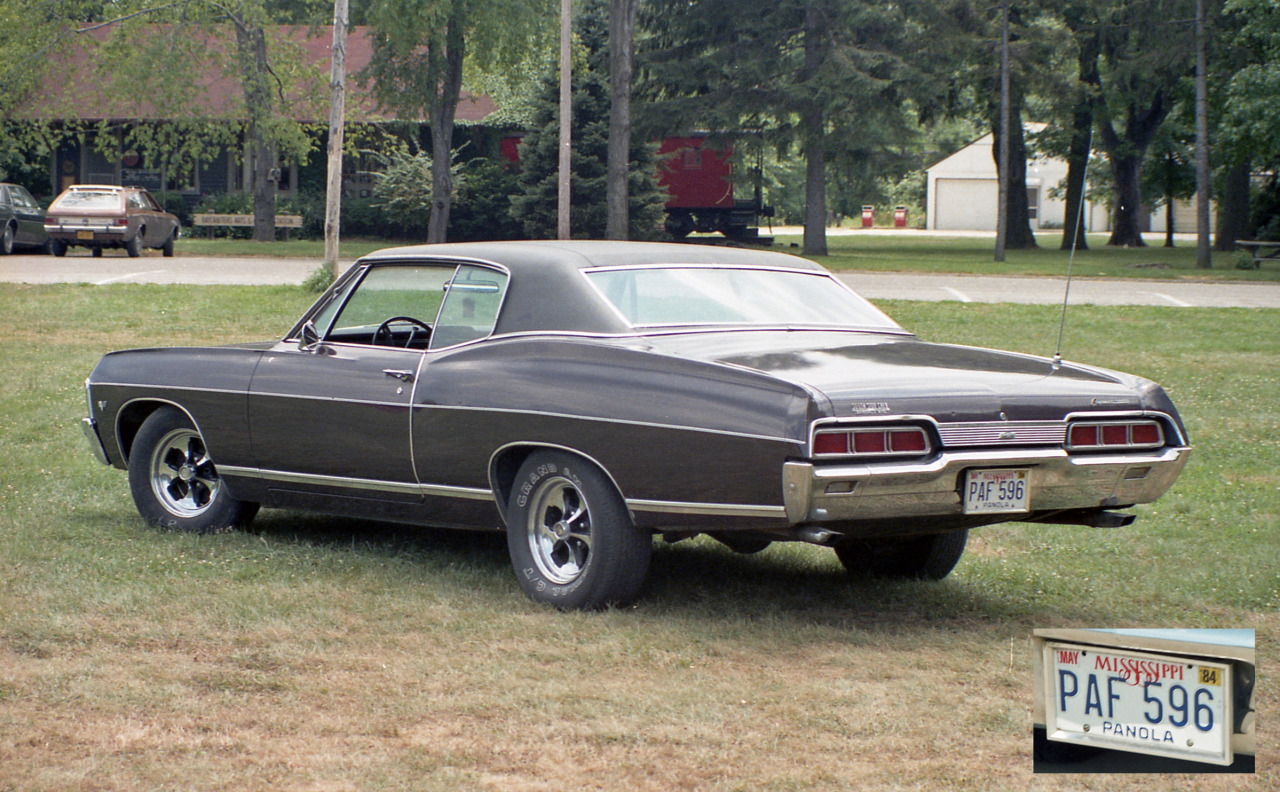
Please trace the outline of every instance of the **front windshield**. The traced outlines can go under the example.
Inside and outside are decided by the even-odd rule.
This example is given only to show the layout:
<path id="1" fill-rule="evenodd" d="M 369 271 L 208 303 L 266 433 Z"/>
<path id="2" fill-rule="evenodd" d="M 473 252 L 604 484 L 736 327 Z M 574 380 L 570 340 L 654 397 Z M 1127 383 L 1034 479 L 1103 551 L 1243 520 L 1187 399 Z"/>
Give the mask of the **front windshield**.
<path id="1" fill-rule="evenodd" d="M 824 272 L 740 267 L 717 267 L 671 265 L 656 267 L 614 268 L 585 271 L 590 282 L 633 327 L 724 325 L 774 327 L 855 327 L 898 331 L 900 327 L 882 312 Z"/>

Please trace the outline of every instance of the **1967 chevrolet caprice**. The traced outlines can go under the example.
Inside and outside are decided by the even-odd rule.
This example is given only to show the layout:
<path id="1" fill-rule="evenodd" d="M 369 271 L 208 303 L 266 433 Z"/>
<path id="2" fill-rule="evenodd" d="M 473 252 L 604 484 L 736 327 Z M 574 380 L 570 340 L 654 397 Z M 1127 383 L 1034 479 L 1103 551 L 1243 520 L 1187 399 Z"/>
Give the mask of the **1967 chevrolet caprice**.
<path id="1" fill-rule="evenodd" d="M 248 523 L 260 505 L 380 518 L 426 525 L 505 529 L 516 577 L 531 598 L 565 608 L 590 608 L 633 599 L 645 581 L 655 532 L 674 538 L 706 533 L 745 553 L 782 539 L 830 546 L 850 571 L 939 579 L 955 567 L 972 527 L 1010 520 L 1107 526 L 1127 525 L 1134 516 L 1115 511 L 1159 498 L 1174 482 L 1190 452 L 1185 430 L 1171 401 L 1157 384 L 1129 375 L 1024 355 L 921 342 L 813 262 L 777 253 L 696 246 L 583 241 L 439 245 L 388 249 L 363 258 L 340 278 L 281 340 L 255 344 L 132 350 L 105 355 L 87 382 L 89 415 L 82 424 L 99 460 L 126 470 L 137 509 L 152 524 L 199 532 Z"/>

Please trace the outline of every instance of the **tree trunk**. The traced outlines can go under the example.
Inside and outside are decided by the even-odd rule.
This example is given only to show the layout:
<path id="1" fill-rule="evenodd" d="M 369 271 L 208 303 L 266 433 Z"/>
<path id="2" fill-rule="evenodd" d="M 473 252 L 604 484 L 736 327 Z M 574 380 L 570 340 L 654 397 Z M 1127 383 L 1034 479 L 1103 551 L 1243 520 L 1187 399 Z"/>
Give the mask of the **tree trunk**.
<path id="1" fill-rule="evenodd" d="M 1064 230 L 1060 249 L 1065 250 L 1077 249 L 1084 250 L 1088 249 L 1083 203 L 1087 188 L 1087 174 L 1092 141 L 1093 113 L 1092 103 L 1082 89 L 1073 114 L 1072 138 L 1069 145 L 1067 183 L 1065 202 Z M 1095 85 L 1099 82 L 1098 71 L 1098 44 L 1096 36 L 1081 37 L 1078 58 L 1079 83 L 1083 86 Z"/>
<path id="2" fill-rule="evenodd" d="M 628 186 L 632 130 L 631 105 L 634 24 L 639 0 L 611 0 L 609 20 L 610 72 L 611 102 L 607 159 L 606 198 L 607 212 L 606 239 L 625 240 L 629 235 L 629 195 Z"/>
<path id="3" fill-rule="evenodd" d="M 453 186 L 452 177 L 452 138 L 461 89 L 465 43 L 460 19 L 451 14 L 447 30 L 444 75 L 438 92 L 429 111 L 432 137 L 432 206 L 428 221 L 427 243 L 446 242 Z"/>
<path id="4" fill-rule="evenodd" d="M 1232 164 L 1226 172 L 1223 191 L 1218 207 L 1218 224 L 1214 249 L 1223 252 L 1233 252 L 1236 248 L 1235 242 L 1250 237 L 1250 185 L 1251 163 L 1247 160 Z"/>
<path id="5" fill-rule="evenodd" d="M 1171 197 L 1167 197 L 1165 206 L 1166 212 L 1166 225 L 1165 240 L 1164 247 L 1171 248 L 1175 247 L 1174 239 L 1175 227 L 1175 212 L 1174 199 Z"/>
<path id="6" fill-rule="evenodd" d="M 1206 0 L 1196 0 L 1195 46 L 1196 54 L 1195 105 L 1196 127 L 1195 162 L 1196 167 L 1197 267 L 1207 269 L 1212 267 L 1210 247 L 1210 209 L 1209 205 L 1211 189 L 1207 98 L 1208 90 L 1207 83 Z"/>
<path id="7" fill-rule="evenodd" d="M 1026 181 L 1027 153 L 1021 117 L 1022 98 L 1020 92 L 1012 90 L 1009 109 L 1009 125 L 1008 174 L 997 174 L 1006 182 L 1008 193 L 1005 244 L 1006 249 L 1033 249 L 1039 247 L 1031 228 L 1028 208 Z M 995 141 L 993 152 L 999 151 L 1000 124 L 997 120 L 993 125 Z"/>
<path id="8" fill-rule="evenodd" d="M 827 255 L 826 227 L 827 215 L 825 196 L 825 147 L 823 139 L 825 132 L 825 116 L 821 107 L 816 104 L 807 108 L 802 117 L 806 164 L 806 198 L 803 243 L 803 252 L 807 255 Z M 805 7 L 804 29 L 805 73 L 807 78 L 811 78 L 822 64 L 822 19 L 812 0 Z"/>
<path id="9" fill-rule="evenodd" d="M 275 237 L 275 212 L 278 172 L 274 150 L 265 136 L 263 126 L 272 109 L 265 31 L 260 27 L 250 25 L 238 19 L 233 19 L 237 37 L 237 50 L 248 118 L 247 134 L 252 164 L 252 186 L 254 213 L 253 240 L 258 241 L 272 241 Z"/>
<path id="10" fill-rule="evenodd" d="M 1145 243 L 1142 237 L 1140 224 L 1141 214 L 1141 170 L 1142 158 L 1141 154 L 1132 154 L 1121 156 L 1112 154 L 1110 158 L 1111 162 L 1115 196 L 1114 224 L 1111 236 L 1107 244 L 1111 246 L 1128 247 L 1144 247 Z"/>

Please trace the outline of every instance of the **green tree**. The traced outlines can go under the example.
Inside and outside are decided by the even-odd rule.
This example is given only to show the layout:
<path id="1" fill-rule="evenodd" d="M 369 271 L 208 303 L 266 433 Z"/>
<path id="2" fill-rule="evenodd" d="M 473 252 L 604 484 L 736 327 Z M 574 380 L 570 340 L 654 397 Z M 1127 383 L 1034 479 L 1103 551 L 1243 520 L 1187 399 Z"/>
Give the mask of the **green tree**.
<path id="1" fill-rule="evenodd" d="M 926 30 L 920 21 L 937 11 L 932 3 L 831 0 L 732 0 L 690 3 L 685 0 L 654 0 L 641 9 L 643 34 L 640 50 L 641 94 L 650 105 L 645 114 L 662 132 L 702 128 L 720 132 L 759 131 L 781 151 L 794 142 L 800 147 L 806 168 L 804 252 L 817 255 L 826 254 L 827 167 L 880 129 L 902 123 L 904 103 L 937 87 L 920 65 L 927 60 Z"/>
<path id="2" fill-rule="evenodd" d="M 609 42 L 606 0 L 583 0 L 573 23 L 577 49 L 572 76 L 571 235 L 576 238 L 605 238 L 608 224 L 608 195 L 607 183 L 610 117 Z M 521 146 L 520 192 L 512 199 L 512 212 L 530 238 L 555 238 L 557 229 L 558 112 L 559 82 L 557 71 L 544 78 L 539 111 Z M 657 169 L 652 145 L 633 141 L 630 149 L 628 181 L 628 239 L 653 239 L 661 226 L 666 196 L 657 184 Z"/>
<path id="3" fill-rule="evenodd" d="M 373 0 L 367 16 L 376 33 L 373 57 L 366 74 L 378 102 L 405 120 L 416 121 L 425 116 L 431 128 L 432 196 L 427 242 L 440 242 L 446 240 L 453 190 L 451 169 L 453 133 L 466 64 L 472 59 L 480 70 L 492 70 L 500 64 L 519 64 L 537 40 L 547 12 L 546 0 Z"/>
<path id="4" fill-rule="evenodd" d="M 1100 148 L 1107 153 L 1115 189 L 1114 221 L 1109 246 L 1144 247 L 1140 225 L 1143 209 L 1141 172 L 1145 155 L 1174 106 L 1174 95 L 1179 81 L 1191 74 L 1193 63 L 1193 7 L 1187 0 L 1098 0 L 1102 3 L 1098 31 L 1100 57 L 1094 110 Z"/>

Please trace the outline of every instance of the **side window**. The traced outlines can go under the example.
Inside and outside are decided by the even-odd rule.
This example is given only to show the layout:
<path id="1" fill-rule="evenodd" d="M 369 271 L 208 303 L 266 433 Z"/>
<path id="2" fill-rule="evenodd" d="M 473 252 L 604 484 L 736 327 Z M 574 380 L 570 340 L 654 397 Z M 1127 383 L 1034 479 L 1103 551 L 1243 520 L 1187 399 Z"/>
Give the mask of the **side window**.
<path id="1" fill-rule="evenodd" d="M 477 266 L 464 265 L 459 267 L 448 287 L 430 343 L 431 350 L 487 337 L 495 327 L 509 278 L 505 273 Z"/>
<path id="2" fill-rule="evenodd" d="M 454 274 L 454 266 L 414 266 L 393 265 L 372 268 L 358 284 L 336 318 L 330 321 L 326 313 L 331 309 L 327 305 L 316 317 L 316 325 L 322 336 L 336 342 L 372 344 L 406 347 L 426 341 L 426 328 L 430 328 L 435 320 L 445 293 L 446 286 Z M 408 318 L 413 322 L 399 322 L 375 339 L 377 329 L 392 318 Z M 329 305 L 341 304 L 340 296 Z"/>

